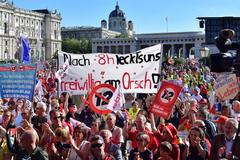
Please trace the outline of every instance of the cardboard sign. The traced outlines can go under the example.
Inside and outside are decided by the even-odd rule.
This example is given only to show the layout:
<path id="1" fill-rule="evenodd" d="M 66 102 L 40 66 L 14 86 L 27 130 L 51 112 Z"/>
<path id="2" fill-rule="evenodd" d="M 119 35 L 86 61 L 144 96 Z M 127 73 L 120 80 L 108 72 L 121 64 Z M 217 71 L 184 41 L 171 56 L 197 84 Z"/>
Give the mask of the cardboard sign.
<path id="1" fill-rule="evenodd" d="M 175 84 L 164 81 L 163 80 L 161 87 L 158 92 L 156 96 L 155 100 L 153 103 L 151 110 L 154 114 L 159 115 L 159 116 L 165 118 L 163 119 L 168 119 L 170 116 L 172 112 L 172 110 L 176 100 L 182 89 L 182 86 L 176 85 Z"/>
<path id="2" fill-rule="evenodd" d="M 225 101 L 226 100 L 232 99 L 237 95 L 239 91 L 239 87 L 236 75 L 234 74 L 223 74 L 216 78 L 216 85 L 215 83 L 214 88 L 216 93 L 216 97 L 217 95 L 221 100 Z"/>
<path id="3" fill-rule="evenodd" d="M 112 86 L 108 84 L 102 84 L 93 88 L 93 89 L 89 95 L 89 102 L 91 109 L 95 112 L 99 114 L 107 114 L 113 112 L 107 108 L 107 106 L 109 103 L 109 101 L 112 97 L 115 91 L 115 88 Z"/>

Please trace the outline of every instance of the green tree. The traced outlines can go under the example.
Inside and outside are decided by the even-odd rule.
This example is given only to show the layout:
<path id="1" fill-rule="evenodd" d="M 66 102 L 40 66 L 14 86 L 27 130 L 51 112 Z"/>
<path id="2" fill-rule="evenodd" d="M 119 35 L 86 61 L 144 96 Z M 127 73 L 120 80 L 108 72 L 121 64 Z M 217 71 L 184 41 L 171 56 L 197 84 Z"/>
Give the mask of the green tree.
<path id="1" fill-rule="evenodd" d="M 128 34 L 119 34 L 121 35 L 117 35 L 116 38 L 128 38 Z"/>
<path id="2" fill-rule="evenodd" d="M 74 39 L 64 39 L 62 43 L 62 51 L 70 53 L 91 53 L 91 41 L 86 39 L 83 39 L 79 41 L 80 40 Z"/>

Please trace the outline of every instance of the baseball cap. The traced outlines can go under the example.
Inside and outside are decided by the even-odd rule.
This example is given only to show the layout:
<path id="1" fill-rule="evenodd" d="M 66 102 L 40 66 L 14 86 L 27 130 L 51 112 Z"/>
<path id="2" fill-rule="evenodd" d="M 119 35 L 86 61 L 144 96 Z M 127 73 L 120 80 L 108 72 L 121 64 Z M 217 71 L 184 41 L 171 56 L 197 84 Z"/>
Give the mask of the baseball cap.
<path id="1" fill-rule="evenodd" d="M 218 123 L 225 123 L 227 121 L 228 117 L 224 116 L 220 116 L 215 120 L 213 120 L 213 122 Z"/>

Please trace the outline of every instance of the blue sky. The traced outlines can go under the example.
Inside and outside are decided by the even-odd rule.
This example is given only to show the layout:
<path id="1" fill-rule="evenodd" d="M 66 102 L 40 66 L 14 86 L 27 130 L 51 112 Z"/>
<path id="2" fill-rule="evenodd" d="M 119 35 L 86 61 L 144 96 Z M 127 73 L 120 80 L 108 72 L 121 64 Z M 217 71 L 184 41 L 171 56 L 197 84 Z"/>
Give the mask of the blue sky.
<path id="1" fill-rule="evenodd" d="M 118 3 L 120 7 L 125 13 L 127 20 L 132 20 L 134 24 L 134 29 L 136 33 L 144 33 L 167 32 L 166 17 L 168 17 L 168 32 L 200 31 L 203 31 L 199 27 L 198 21 L 195 17 L 229 16 L 240 17 L 240 12 L 239 8 L 240 4 L 240 0 L 118 0 Z M 66 27 L 69 26 L 93 26 L 100 27 L 100 21 L 104 19 L 108 20 L 109 13 L 115 8 L 117 0 L 17 0 L 13 0 L 16 7 L 32 10 L 33 9 L 46 9 L 53 10 L 57 9 L 62 15 L 62 21 L 61 25 Z"/>

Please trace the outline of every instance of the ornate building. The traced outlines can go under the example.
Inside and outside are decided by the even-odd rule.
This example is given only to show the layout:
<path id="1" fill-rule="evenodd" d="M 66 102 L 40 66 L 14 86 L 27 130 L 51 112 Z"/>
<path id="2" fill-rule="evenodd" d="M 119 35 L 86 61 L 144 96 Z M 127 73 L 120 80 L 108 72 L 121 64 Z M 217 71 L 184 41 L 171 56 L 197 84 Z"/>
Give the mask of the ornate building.
<path id="1" fill-rule="evenodd" d="M 112 30 L 120 32 L 123 34 L 128 34 L 128 37 L 124 38 L 100 38 L 92 40 L 92 53 L 100 52 L 111 53 L 116 53 L 123 54 L 137 51 L 137 50 L 151 46 L 159 43 L 163 44 L 163 54 L 166 56 L 177 56 L 190 57 L 190 55 L 194 55 L 196 57 L 200 57 L 200 53 L 199 51 L 205 41 L 204 33 L 200 32 L 184 32 L 162 33 L 158 33 L 138 34 L 134 34 L 133 29 L 133 24 L 131 20 L 127 23 L 125 15 L 123 11 L 119 9 L 118 3 L 115 8 L 109 15 L 109 30 Z M 101 25 L 102 23 L 102 28 L 106 28 L 107 24 L 106 20 L 102 20 Z"/>
<path id="2" fill-rule="evenodd" d="M 132 36 L 134 32 L 133 29 L 133 22 L 131 21 L 127 21 L 126 17 L 124 12 L 120 9 L 118 4 L 116 4 L 115 8 L 110 14 L 108 19 L 109 23 L 108 24 L 106 20 L 101 20 L 101 27 L 82 26 L 80 27 L 62 27 L 61 30 L 62 38 L 65 39 L 65 38 L 76 39 L 80 40 L 81 39 L 93 39 L 98 38 L 102 39 L 113 38 L 122 34 L 129 36 Z"/>
<path id="3" fill-rule="evenodd" d="M 28 36 L 29 41 L 29 45 L 31 49 L 30 52 L 32 61 L 51 59 L 52 55 L 58 50 L 61 50 L 61 42 L 62 44 L 60 26 L 61 18 L 60 13 L 57 13 L 57 11 L 52 12 L 46 9 L 40 10 L 28 10 L 22 9 L 15 7 L 13 3 L 10 3 L 5 0 L 0 2 L 0 58 L 1 60 L 17 58 L 15 59 L 21 59 L 21 36 L 24 34 Z"/>

